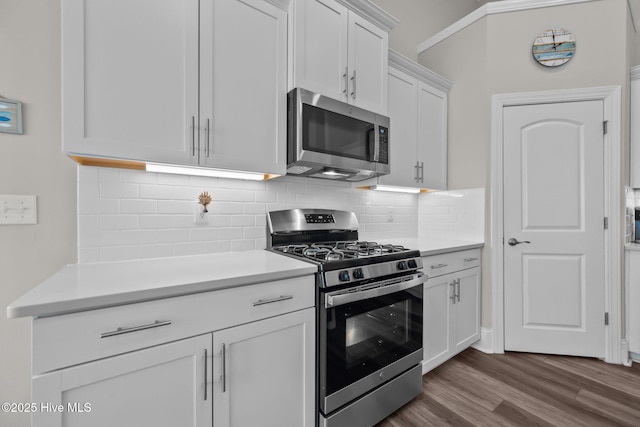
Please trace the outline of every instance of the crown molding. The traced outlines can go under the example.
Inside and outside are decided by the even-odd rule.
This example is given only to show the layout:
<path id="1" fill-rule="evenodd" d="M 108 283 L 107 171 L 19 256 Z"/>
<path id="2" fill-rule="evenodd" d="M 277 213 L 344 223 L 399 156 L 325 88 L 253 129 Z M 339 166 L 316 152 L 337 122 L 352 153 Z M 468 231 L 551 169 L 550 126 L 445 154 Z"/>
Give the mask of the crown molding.
<path id="1" fill-rule="evenodd" d="M 487 3 L 453 24 L 418 45 L 417 50 L 418 54 L 423 52 L 472 24 L 488 15 L 502 13 L 565 5 L 597 1 L 601 0 L 505 0 L 498 2 L 493 2 Z"/>
<path id="2" fill-rule="evenodd" d="M 452 82 L 440 75 L 430 70 L 392 49 L 389 49 L 388 59 L 389 65 L 415 78 L 430 84 L 440 90 L 448 93 L 452 86 Z"/>
<path id="3" fill-rule="evenodd" d="M 391 15 L 375 4 L 368 0 L 337 0 L 337 2 L 341 4 L 371 21 L 378 26 L 384 29 L 388 32 L 392 30 L 399 22 L 399 20 Z"/>

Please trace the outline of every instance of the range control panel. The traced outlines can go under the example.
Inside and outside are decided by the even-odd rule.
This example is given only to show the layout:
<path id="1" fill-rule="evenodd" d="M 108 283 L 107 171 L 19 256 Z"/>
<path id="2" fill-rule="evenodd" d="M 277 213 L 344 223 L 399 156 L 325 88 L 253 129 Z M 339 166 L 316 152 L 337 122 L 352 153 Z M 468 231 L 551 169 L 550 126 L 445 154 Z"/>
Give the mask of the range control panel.
<path id="1" fill-rule="evenodd" d="M 306 223 L 318 224 L 327 223 L 335 223 L 335 220 L 332 214 L 305 214 L 305 217 Z"/>

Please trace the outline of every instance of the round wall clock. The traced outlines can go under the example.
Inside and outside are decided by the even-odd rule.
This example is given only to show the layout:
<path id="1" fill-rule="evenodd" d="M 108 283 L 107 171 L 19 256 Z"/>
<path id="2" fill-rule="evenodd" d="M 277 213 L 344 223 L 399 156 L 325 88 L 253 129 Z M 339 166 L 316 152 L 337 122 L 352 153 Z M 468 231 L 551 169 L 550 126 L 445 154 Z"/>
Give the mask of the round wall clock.
<path id="1" fill-rule="evenodd" d="M 554 67 L 562 65 L 569 61 L 574 55 L 576 47 L 575 37 L 572 33 L 564 29 L 550 29 L 539 35 L 535 40 L 532 47 L 532 52 L 536 61 L 545 66 L 550 67 Z"/>

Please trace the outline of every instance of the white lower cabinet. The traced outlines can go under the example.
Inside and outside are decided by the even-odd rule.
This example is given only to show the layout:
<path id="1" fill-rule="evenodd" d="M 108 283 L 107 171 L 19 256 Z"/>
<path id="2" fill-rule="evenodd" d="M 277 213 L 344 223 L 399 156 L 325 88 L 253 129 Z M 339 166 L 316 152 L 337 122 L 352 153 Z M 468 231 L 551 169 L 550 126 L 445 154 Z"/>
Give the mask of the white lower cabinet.
<path id="1" fill-rule="evenodd" d="M 480 286 L 481 282 L 480 255 L 479 249 L 423 258 L 423 263 L 425 270 L 429 277 L 424 286 L 424 316 L 423 339 L 424 352 L 423 365 L 423 374 L 434 368 L 468 347 L 480 338 Z"/>
<path id="2" fill-rule="evenodd" d="M 314 388 L 315 339 L 314 324 L 315 309 L 312 308 L 220 331 L 213 333 L 214 349 L 214 426 L 253 426 L 274 427 L 289 426 L 312 427 L 315 421 Z"/>
<path id="3" fill-rule="evenodd" d="M 145 427 L 188 427 L 315 426 L 315 287 L 314 276 L 302 277 L 56 316 L 33 319 L 33 352 L 32 400 L 38 406 L 32 412 L 32 427 L 118 426 Z"/>
<path id="4" fill-rule="evenodd" d="M 32 399 L 39 406 L 33 413 L 32 426 L 63 427 L 87 426 L 98 427 L 125 426 L 149 426 L 160 427 L 187 426 L 200 427 L 211 426 L 212 412 L 212 400 L 210 374 L 211 370 L 212 334 L 206 334 L 64 369 L 34 377 Z"/>

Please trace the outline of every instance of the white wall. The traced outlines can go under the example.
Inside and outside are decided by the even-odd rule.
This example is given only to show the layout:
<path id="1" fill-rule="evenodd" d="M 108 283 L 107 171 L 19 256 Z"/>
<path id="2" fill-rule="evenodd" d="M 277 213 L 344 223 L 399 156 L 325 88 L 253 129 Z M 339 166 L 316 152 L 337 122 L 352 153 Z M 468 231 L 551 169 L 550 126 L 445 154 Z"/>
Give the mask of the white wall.
<path id="1" fill-rule="evenodd" d="M 390 33 L 389 47 L 401 53 L 409 58 L 417 61 L 416 47 L 421 42 L 442 30 L 482 5 L 475 0 L 370 0 L 399 20 L 400 22 Z"/>
<path id="2" fill-rule="evenodd" d="M 38 195 L 38 225 L 0 225 L 0 305 L 3 313 L 0 318 L 0 402 L 30 402 L 30 319 L 6 319 L 3 308 L 58 270 L 62 264 L 76 262 L 76 168 L 74 163 L 61 153 L 60 76 L 60 1 L 46 0 L 10 1 L 0 0 L 0 39 L 2 43 L 2 57 L 0 69 L 0 96 L 24 102 L 24 135 L 0 134 L 0 194 L 17 194 Z M 29 426 L 29 414 L 9 414 L 0 412 L 0 426 Z"/>
<path id="3" fill-rule="evenodd" d="M 416 238 L 418 223 L 418 196 L 414 194 L 388 193 L 355 189 L 348 183 L 306 178 L 285 177 L 263 182 L 184 176 L 126 170 L 79 166 L 79 263 L 95 262 L 261 249 L 266 247 L 266 211 L 309 207 L 347 210 L 357 213 L 360 226 L 360 238 L 368 240 Z M 208 207 L 211 222 L 207 225 L 194 224 L 194 209 L 198 209 L 197 198 L 202 191 L 208 191 L 214 200 Z"/>
<path id="4" fill-rule="evenodd" d="M 628 70 L 626 45 L 627 31 L 627 3 L 619 0 L 602 0 L 592 2 L 488 15 L 419 55 L 419 62 L 454 82 L 449 98 L 449 150 L 448 181 L 451 189 L 485 186 L 488 207 L 491 199 L 490 187 L 491 149 L 490 119 L 491 96 L 497 94 L 605 86 L 622 86 L 623 108 L 627 105 Z M 561 27 L 573 31 L 577 40 L 576 56 L 564 66 L 556 68 L 545 68 L 536 63 L 531 54 L 531 45 L 538 34 L 551 27 Z M 490 267 L 491 227 L 486 223 L 486 244 L 483 255 L 482 326 L 491 328 L 491 272 Z M 627 114 L 623 114 L 622 130 L 627 128 Z M 606 60 L 602 59 L 602 52 L 607 52 Z M 628 156 L 624 153 L 623 164 Z M 624 176 L 625 170 L 617 172 Z M 606 32 L 607 38 L 600 37 Z"/>

